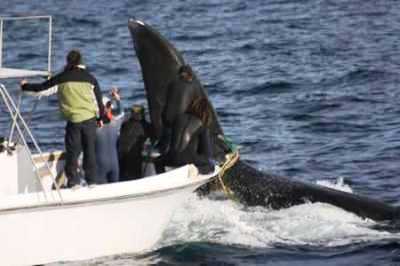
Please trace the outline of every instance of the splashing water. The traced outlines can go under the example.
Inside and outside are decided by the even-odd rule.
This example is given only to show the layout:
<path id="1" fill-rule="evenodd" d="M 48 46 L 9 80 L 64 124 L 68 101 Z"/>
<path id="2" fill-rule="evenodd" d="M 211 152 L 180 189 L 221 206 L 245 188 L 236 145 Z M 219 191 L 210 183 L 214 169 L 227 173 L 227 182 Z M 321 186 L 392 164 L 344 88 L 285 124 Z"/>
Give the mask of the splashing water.
<path id="1" fill-rule="evenodd" d="M 338 177 L 335 183 L 325 180 L 320 180 L 316 181 L 316 184 L 334 189 L 350 193 L 354 192 L 353 191 L 349 185 L 345 184 L 344 178 L 343 177 Z"/>
<path id="2" fill-rule="evenodd" d="M 334 247 L 363 242 L 399 238 L 400 234 L 377 230 L 372 228 L 376 223 L 371 220 L 361 218 L 354 214 L 325 203 L 310 203 L 294 206 L 286 209 L 274 210 L 262 207 L 246 207 L 236 202 L 224 198 L 219 194 L 213 194 L 214 199 L 206 198 L 200 199 L 194 194 L 180 210 L 176 212 L 159 245 L 164 246 L 188 242 L 211 242 L 219 244 L 240 245 L 258 248 L 271 247 L 277 245 L 300 245 Z M 317 181 L 318 184 L 344 191 L 351 192 L 351 188 L 343 183 L 343 179 L 339 178 L 335 184 L 325 180 Z"/>

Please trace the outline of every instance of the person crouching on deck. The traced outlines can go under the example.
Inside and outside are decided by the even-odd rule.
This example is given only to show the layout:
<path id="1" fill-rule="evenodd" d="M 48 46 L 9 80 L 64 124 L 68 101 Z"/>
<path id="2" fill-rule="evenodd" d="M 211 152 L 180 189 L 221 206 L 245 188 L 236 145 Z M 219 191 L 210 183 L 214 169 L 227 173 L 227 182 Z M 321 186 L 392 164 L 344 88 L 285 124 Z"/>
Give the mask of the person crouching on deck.
<path id="1" fill-rule="evenodd" d="M 98 178 L 104 183 L 110 183 L 119 181 L 120 172 L 118 159 L 117 144 L 118 139 L 121 126 L 124 119 L 124 114 L 123 109 L 121 106 L 120 96 L 117 89 L 113 88 L 111 92 L 112 100 L 110 100 L 106 97 L 103 97 L 103 103 L 105 106 L 105 114 L 103 117 L 103 122 L 104 124 L 102 128 L 98 128 L 96 132 L 96 148 L 97 170 Z M 114 102 L 117 107 L 113 108 Z"/>
<path id="2" fill-rule="evenodd" d="M 131 114 L 128 120 L 127 120 L 122 124 L 118 146 L 118 150 L 121 175 L 121 180 L 126 181 L 136 179 L 143 177 L 143 171 L 142 167 L 143 161 L 143 150 L 145 141 L 149 138 L 152 139 L 152 127 L 150 123 L 146 121 L 144 107 L 140 105 L 133 105 L 131 109 Z"/>
<path id="3" fill-rule="evenodd" d="M 65 172 L 68 179 L 68 187 L 78 188 L 81 183 L 80 177 L 78 175 L 78 157 L 83 150 L 83 167 L 85 174 L 86 183 L 90 186 L 100 183 L 97 178 L 96 169 L 95 141 L 96 135 L 96 120 L 98 126 L 102 126 L 100 115 L 104 113 L 104 107 L 101 100 L 102 94 L 98 83 L 96 79 L 86 68 L 82 63 L 82 58 L 81 53 L 77 50 L 71 50 L 66 57 L 66 65 L 63 71 L 43 83 L 29 83 L 25 79 L 21 81 L 21 86 L 22 90 L 27 91 L 39 92 L 51 89 L 53 93 L 57 92 L 60 110 L 64 118 L 67 122 L 65 130 L 65 148 L 66 152 L 65 163 Z"/>

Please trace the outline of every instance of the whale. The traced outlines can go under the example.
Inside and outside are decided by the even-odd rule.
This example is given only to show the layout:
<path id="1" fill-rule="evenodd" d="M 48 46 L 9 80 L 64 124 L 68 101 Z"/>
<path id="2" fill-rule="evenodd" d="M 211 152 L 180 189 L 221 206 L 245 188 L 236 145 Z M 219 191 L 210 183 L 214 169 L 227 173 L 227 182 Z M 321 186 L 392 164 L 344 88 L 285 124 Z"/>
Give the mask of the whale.
<path id="1" fill-rule="evenodd" d="M 321 202 L 333 205 L 355 214 L 363 218 L 367 218 L 381 222 L 394 222 L 399 220 L 400 214 L 400 207 L 393 206 L 378 199 L 337 190 L 312 183 L 273 174 L 258 170 L 239 158 L 231 167 L 226 170 L 220 180 L 228 190 L 231 198 L 246 206 L 262 206 L 273 209 L 288 208 L 292 206 L 307 203 Z M 128 26 L 136 55 L 140 64 L 150 117 L 156 136 L 161 138 L 164 128 L 162 117 L 162 113 L 165 107 L 168 93 L 168 85 L 176 76 L 179 68 L 186 63 L 182 55 L 172 43 L 153 27 L 137 19 L 129 19 Z M 210 126 L 210 135 L 213 152 L 213 159 L 217 162 L 223 161 L 228 154 L 232 152 L 232 148 L 227 141 L 222 128 L 218 120 L 218 116 L 208 96 L 207 91 L 202 85 L 195 72 L 193 82 L 201 88 L 203 94 L 209 101 L 212 111 L 212 122 Z M 201 190 L 203 194 L 210 190 L 206 187 Z M 183 96 L 186 91 L 182 91 Z"/>

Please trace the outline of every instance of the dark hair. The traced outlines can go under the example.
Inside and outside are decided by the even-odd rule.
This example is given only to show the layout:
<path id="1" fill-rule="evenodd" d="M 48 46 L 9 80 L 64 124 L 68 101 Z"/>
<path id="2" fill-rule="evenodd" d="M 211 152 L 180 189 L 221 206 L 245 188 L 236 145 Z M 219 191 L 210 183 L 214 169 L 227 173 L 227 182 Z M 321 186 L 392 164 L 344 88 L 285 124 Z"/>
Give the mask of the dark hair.
<path id="1" fill-rule="evenodd" d="M 140 113 L 144 114 L 144 106 L 139 104 L 134 104 L 133 106 L 132 104 L 131 111 L 133 112 Z"/>
<path id="2" fill-rule="evenodd" d="M 82 58 L 81 53 L 77 50 L 74 49 L 69 52 L 66 58 L 67 63 L 65 67 L 65 70 L 70 70 L 74 68 L 82 63 Z"/>
<path id="3" fill-rule="evenodd" d="M 191 114 L 197 117 L 202 121 L 203 125 L 207 127 L 210 126 L 212 120 L 212 116 L 211 111 L 208 100 L 204 97 L 200 97 L 193 100 L 189 106 L 186 112 L 186 113 Z"/>
<path id="4" fill-rule="evenodd" d="M 178 73 L 179 73 L 180 76 L 184 73 L 188 75 L 190 80 L 191 79 L 193 78 L 193 73 L 192 68 L 188 65 L 182 65 L 179 69 Z"/>
<path id="5" fill-rule="evenodd" d="M 145 110 L 143 105 L 134 104 L 131 108 L 131 117 L 135 120 L 140 121 L 144 119 L 145 115 Z"/>

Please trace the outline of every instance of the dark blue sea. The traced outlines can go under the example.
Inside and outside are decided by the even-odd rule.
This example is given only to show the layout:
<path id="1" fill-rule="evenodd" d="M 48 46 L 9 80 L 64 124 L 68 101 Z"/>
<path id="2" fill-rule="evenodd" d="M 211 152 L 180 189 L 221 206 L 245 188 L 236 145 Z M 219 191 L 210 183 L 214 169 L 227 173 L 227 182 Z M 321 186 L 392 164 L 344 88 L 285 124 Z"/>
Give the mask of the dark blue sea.
<path id="1" fill-rule="evenodd" d="M 260 170 L 372 197 L 400 207 L 400 3 L 394 0 L 254 0 L 156 1 L 114 0 L 59 1 L 43 0 L 0 0 L 0 15 L 52 15 L 54 20 L 53 53 L 52 59 L 54 72 L 62 70 L 66 53 L 73 48 L 81 49 L 86 64 L 97 77 L 104 93 L 114 86 L 120 87 L 125 105 L 145 102 L 141 71 L 127 26 L 128 18 L 137 18 L 156 28 L 181 51 L 185 59 L 194 69 L 208 92 L 226 134 L 239 146 L 242 158 Z M 124 254 L 77 263 L 61 262 L 53 265 L 275 265 L 283 266 L 304 265 L 400 265 L 400 233 L 327 204 L 305 204 L 278 211 L 260 207 L 248 208 L 217 195 L 201 199 L 194 195 L 176 213 L 157 247 L 146 254 Z M 47 23 L 14 23 L 5 24 L 3 66 L 46 69 L 47 64 Z M 43 150 L 63 149 L 64 124 L 57 111 L 57 99 L 51 97 L 42 99 L 34 110 L 30 123 Z M 7 134 L 9 126 L 5 118 L 4 105 L 0 103 L 0 134 Z M 32 98 L 24 97 L 22 105 L 25 115 L 29 114 L 35 103 Z M 18 91 L 18 80 L 8 80 L 6 84 L 15 97 Z"/>

